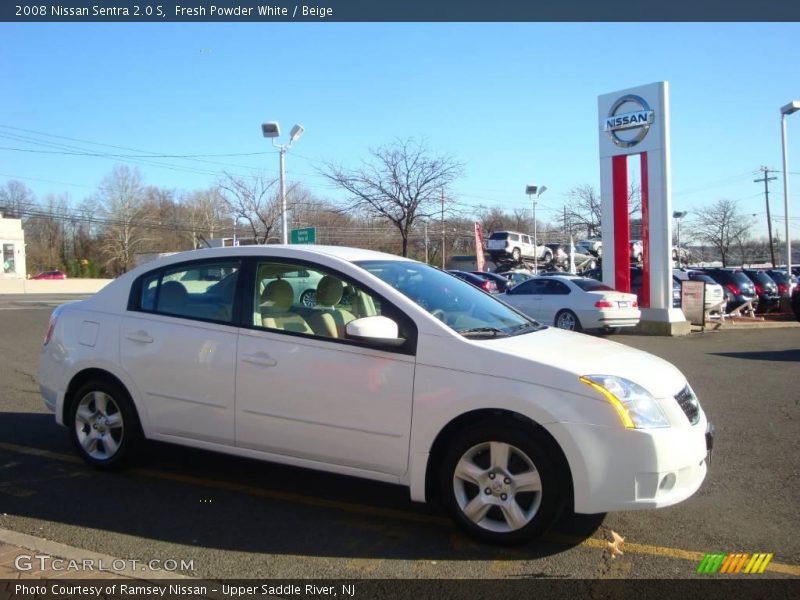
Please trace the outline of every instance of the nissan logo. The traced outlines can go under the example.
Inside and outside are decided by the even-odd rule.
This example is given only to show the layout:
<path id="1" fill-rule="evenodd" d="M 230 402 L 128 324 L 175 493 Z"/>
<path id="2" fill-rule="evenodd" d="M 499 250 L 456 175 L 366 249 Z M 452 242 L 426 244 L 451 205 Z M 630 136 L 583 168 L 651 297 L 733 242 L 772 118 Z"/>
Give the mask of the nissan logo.
<path id="1" fill-rule="evenodd" d="M 632 94 L 628 94 L 618 99 L 610 108 L 608 116 L 604 121 L 604 130 L 609 136 L 613 143 L 622 148 L 630 148 L 641 142 L 647 134 L 651 125 L 654 121 L 654 112 L 643 98 Z M 628 129 L 633 135 L 625 135 Z"/>

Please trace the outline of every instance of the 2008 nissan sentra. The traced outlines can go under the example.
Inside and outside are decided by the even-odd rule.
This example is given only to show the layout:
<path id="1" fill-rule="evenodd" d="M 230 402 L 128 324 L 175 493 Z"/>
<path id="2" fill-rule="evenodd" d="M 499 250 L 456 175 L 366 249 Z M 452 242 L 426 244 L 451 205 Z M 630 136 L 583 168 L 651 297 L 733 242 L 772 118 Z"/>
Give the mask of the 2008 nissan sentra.
<path id="1" fill-rule="evenodd" d="M 123 275 L 91 298 L 56 308 L 49 323 L 38 372 L 41 394 L 58 423 L 67 427 L 78 452 L 91 465 L 101 468 L 119 467 L 143 438 L 405 485 L 414 501 L 441 501 L 461 528 L 483 541 L 505 543 L 527 542 L 547 530 L 563 509 L 584 513 L 664 507 L 683 501 L 699 488 L 706 474 L 712 430 L 689 384 L 680 371 L 660 358 L 613 342 L 543 326 L 471 285 L 424 263 L 356 248 L 313 246 L 240 247 L 193 251 L 159 259 Z M 287 279 L 302 270 L 317 280 L 314 303 L 300 302 Z"/>

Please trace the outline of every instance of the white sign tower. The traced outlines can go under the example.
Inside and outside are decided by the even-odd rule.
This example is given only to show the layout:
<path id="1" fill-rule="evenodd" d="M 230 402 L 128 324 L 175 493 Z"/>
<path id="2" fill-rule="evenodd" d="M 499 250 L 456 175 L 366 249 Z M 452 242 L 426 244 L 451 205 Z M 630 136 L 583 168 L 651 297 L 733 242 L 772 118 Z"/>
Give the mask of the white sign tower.
<path id="1" fill-rule="evenodd" d="M 628 162 L 630 156 L 639 155 L 641 176 L 642 232 L 643 255 L 642 332 L 666 334 L 688 333 L 689 325 L 680 309 L 672 309 L 672 213 L 668 82 L 659 82 L 599 96 L 599 146 L 601 170 L 602 233 L 603 247 L 603 281 L 621 291 L 631 291 L 630 272 L 631 261 L 630 238 Z"/>

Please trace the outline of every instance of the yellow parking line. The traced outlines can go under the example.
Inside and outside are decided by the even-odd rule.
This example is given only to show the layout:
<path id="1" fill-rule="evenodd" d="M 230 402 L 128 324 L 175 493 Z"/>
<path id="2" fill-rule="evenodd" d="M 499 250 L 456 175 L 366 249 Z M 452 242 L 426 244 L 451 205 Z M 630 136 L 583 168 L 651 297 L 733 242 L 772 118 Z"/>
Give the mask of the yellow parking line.
<path id="1" fill-rule="evenodd" d="M 397 510 L 359 505 L 255 487 L 241 484 L 159 471 L 150 469 L 135 468 L 127 471 L 132 474 L 157 479 L 183 483 L 260 497 L 264 497 L 311 506 L 365 515 L 431 524 L 437 524 L 450 527 L 451 520 L 433 515 L 420 514 Z M 626 553 L 640 554 L 685 560 L 700 563 L 707 553 L 682 549 L 634 543 L 625 541 L 623 548 Z M 0 441 L 0 449 L 26 455 L 52 459 L 75 464 L 83 464 L 82 460 L 75 456 Z M 593 538 L 582 539 L 578 537 L 559 534 L 550 534 L 544 537 L 546 541 L 606 549 L 608 540 Z M 765 571 L 770 571 L 800 577 L 800 565 L 769 562 Z"/>

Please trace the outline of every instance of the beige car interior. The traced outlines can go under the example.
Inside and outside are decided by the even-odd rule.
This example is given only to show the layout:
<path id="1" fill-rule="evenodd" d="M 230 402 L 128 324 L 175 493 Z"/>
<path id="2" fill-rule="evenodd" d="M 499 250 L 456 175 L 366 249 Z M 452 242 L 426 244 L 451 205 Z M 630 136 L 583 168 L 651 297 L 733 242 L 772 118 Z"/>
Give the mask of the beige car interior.
<path id="1" fill-rule="evenodd" d="M 332 275 L 323 275 L 318 281 L 315 291 L 315 307 L 304 306 L 299 300 L 302 289 L 296 289 L 283 277 L 288 273 L 298 272 L 298 266 L 273 263 L 265 263 L 258 266 L 257 287 L 258 300 L 254 316 L 254 324 L 268 328 L 310 334 L 323 337 L 344 338 L 346 325 L 353 319 L 380 314 L 372 297 Z"/>
<path id="2" fill-rule="evenodd" d="M 304 333 L 315 333 L 304 318 L 292 310 L 294 301 L 294 292 L 290 284 L 286 280 L 277 279 L 266 284 L 260 298 L 261 314 L 261 325 L 268 328 Z"/>

